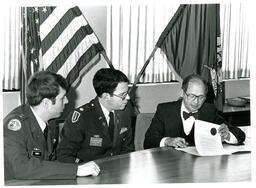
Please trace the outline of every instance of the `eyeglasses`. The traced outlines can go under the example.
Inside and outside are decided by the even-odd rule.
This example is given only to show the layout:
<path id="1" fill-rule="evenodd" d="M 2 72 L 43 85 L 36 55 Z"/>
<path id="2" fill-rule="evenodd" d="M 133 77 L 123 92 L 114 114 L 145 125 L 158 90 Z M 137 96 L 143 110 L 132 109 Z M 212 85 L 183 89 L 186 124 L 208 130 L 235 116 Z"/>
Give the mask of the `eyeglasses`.
<path id="1" fill-rule="evenodd" d="M 113 93 L 112 95 L 118 97 L 123 100 L 125 100 L 128 94 L 128 92 L 126 92 L 121 95 L 117 95 Z"/>
<path id="2" fill-rule="evenodd" d="M 186 95 L 188 99 L 189 100 L 193 101 L 197 99 L 199 99 L 199 101 L 202 101 L 206 99 L 206 96 L 204 95 L 199 95 L 199 96 L 192 94 L 188 94 L 185 92 L 184 92 Z"/>

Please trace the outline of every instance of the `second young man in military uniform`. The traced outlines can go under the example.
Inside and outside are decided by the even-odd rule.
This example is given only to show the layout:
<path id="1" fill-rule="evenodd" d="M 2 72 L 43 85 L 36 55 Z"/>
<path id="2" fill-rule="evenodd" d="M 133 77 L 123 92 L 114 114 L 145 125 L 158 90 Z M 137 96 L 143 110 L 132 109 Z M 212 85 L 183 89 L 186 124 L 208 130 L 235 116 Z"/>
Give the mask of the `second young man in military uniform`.
<path id="1" fill-rule="evenodd" d="M 134 151 L 134 146 L 131 125 L 131 116 L 130 109 L 126 107 L 129 99 L 128 90 L 128 79 L 125 74 L 118 70 L 107 68 L 103 68 L 96 73 L 93 79 L 93 85 L 97 95 L 92 101 L 78 108 L 71 112 L 65 123 L 61 133 L 61 141 L 57 150 L 58 160 L 63 162 L 74 163 L 79 163 L 93 160 L 105 157 Z"/>

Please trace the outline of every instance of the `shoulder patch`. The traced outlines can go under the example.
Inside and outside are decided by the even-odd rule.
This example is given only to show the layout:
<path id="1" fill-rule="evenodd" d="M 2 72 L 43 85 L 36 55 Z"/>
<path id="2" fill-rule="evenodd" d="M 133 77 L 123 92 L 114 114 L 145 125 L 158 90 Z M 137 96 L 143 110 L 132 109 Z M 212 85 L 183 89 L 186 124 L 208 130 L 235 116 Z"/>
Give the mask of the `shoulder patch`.
<path id="1" fill-rule="evenodd" d="M 80 112 L 76 111 L 74 111 L 72 115 L 71 121 L 72 123 L 76 123 L 79 119 L 80 115 L 81 115 Z"/>
<path id="2" fill-rule="evenodd" d="M 13 131 L 17 131 L 21 129 L 21 124 L 20 120 L 16 119 L 11 119 L 8 124 L 7 127 L 8 129 Z"/>

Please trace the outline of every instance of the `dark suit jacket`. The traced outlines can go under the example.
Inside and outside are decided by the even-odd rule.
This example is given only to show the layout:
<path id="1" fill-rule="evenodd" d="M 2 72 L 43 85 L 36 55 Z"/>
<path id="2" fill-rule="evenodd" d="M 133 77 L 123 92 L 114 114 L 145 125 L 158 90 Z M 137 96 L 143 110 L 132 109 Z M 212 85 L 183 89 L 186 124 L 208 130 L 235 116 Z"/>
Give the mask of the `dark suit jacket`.
<path id="1" fill-rule="evenodd" d="M 97 97 L 89 103 L 82 106 L 74 110 L 74 112 L 71 112 L 69 116 L 66 120 L 63 128 L 61 132 L 61 140 L 57 152 L 58 160 L 63 162 L 76 163 L 86 162 L 100 158 L 129 152 L 134 151 L 134 145 L 131 124 L 131 113 L 127 107 L 122 111 L 115 111 L 115 120 L 114 137 L 113 142 L 109 135 L 108 128 L 108 124 L 102 110 Z"/>
<path id="2" fill-rule="evenodd" d="M 68 164 L 60 163 L 57 161 L 53 161 L 55 158 L 55 152 L 58 141 L 58 128 L 51 125 L 48 132 L 48 143 L 46 143 L 43 133 L 34 115 L 31 110 L 29 105 L 23 105 L 18 107 L 8 114 L 4 120 L 4 163 L 5 179 L 51 179 L 76 179 L 77 165 L 73 164 Z M 9 122 L 17 122 L 14 124 Z"/>
<path id="3" fill-rule="evenodd" d="M 153 118 L 150 126 L 146 133 L 144 143 L 144 148 L 146 149 L 148 148 L 159 147 L 161 139 L 165 137 L 183 137 L 184 133 L 182 120 L 180 115 L 182 100 L 178 100 L 178 101 L 159 104 L 156 112 Z M 225 123 L 228 127 L 230 131 L 237 139 L 239 144 L 245 140 L 245 136 L 244 132 L 240 129 L 231 125 L 227 122 L 219 115 L 217 110 L 213 104 L 204 103 L 198 112 L 198 119 L 201 120 L 217 124 Z"/>

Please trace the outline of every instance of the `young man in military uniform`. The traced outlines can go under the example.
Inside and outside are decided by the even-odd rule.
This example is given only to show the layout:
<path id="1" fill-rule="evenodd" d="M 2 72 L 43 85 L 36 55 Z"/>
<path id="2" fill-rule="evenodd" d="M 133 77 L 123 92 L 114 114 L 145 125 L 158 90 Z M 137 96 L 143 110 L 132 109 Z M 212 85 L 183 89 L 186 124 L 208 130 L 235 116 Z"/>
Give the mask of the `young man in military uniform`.
<path id="1" fill-rule="evenodd" d="M 90 161 L 96 159 L 129 152 L 134 151 L 134 147 L 131 123 L 131 109 L 127 105 L 128 101 L 130 98 L 128 94 L 128 78 L 121 71 L 109 68 L 104 68 L 97 71 L 93 79 L 93 85 L 97 95 L 98 96 L 88 103 L 76 109 L 69 115 L 64 124 L 61 134 L 61 141 L 57 150 L 58 160 L 69 163 L 78 163 Z"/>
<path id="2" fill-rule="evenodd" d="M 19 106 L 7 115 L 4 121 L 4 161 L 5 179 L 73 179 L 77 176 L 98 175 L 100 170 L 98 166 L 93 161 L 79 166 L 75 164 L 66 164 L 56 161 L 56 149 L 58 142 L 58 126 L 53 123 L 49 123 L 49 120 L 59 117 L 68 101 L 66 97 L 66 93 L 68 86 L 65 79 L 61 76 L 50 72 L 43 71 L 35 74 L 29 81 L 27 89 L 27 98 L 28 104 Z"/>

